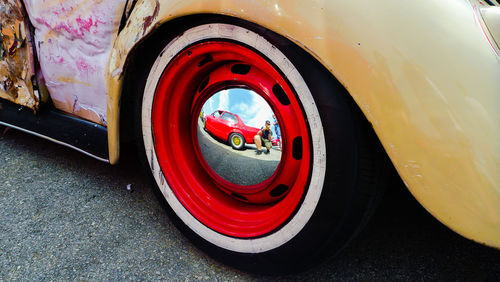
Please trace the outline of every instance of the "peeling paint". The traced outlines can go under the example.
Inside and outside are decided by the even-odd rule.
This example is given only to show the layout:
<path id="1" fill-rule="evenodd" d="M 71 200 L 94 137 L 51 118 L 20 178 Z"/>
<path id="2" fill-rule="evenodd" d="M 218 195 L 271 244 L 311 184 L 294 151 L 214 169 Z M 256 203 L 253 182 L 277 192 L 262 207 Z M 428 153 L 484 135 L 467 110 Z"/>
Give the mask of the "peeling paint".
<path id="1" fill-rule="evenodd" d="M 127 0 L 127 2 L 125 12 L 125 18 L 127 18 L 128 19 L 132 10 L 134 6 L 137 1 L 138 0 Z"/>
<path id="2" fill-rule="evenodd" d="M 24 15 L 22 5 L 18 0 L 3 0 L 0 5 L 0 97 L 16 103 L 36 110 L 38 106 L 39 98 L 33 90 L 32 79 L 34 73 L 33 56 L 31 42 Z"/>
<path id="3" fill-rule="evenodd" d="M 32 23 L 35 28 L 35 39 L 41 70 L 54 105 L 58 109 L 103 125 L 107 125 L 106 110 L 106 97 L 107 93 L 105 71 L 124 9 L 126 0 L 91 0 L 87 1 L 73 0 L 24 0 L 26 8 Z"/>
<path id="4" fill-rule="evenodd" d="M 152 15 L 151 15 L 144 17 L 143 30 L 143 36 L 145 33 L 151 25 L 154 19 L 158 16 L 159 8 L 160 8 L 159 1 L 157 0 L 155 0 L 155 7 L 153 12 Z"/>
<path id="5" fill-rule="evenodd" d="M 109 69 L 108 70 L 110 75 L 116 79 L 121 79 L 125 66 L 125 62 L 128 54 L 124 50 L 131 50 L 143 36 L 151 31 L 158 22 L 158 16 L 161 10 L 159 0 L 144 0 L 138 2 L 133 9 L 127 22 L 126 27 L 120 33 L 121 40 L 117 41 L 111 54 Z"/>

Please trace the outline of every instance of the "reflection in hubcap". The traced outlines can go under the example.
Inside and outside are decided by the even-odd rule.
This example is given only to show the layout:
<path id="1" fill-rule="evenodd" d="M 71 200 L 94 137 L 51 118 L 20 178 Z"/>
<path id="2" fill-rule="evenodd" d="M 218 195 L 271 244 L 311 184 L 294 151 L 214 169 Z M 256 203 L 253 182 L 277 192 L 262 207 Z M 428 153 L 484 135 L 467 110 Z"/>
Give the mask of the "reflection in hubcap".
<path id="1" fill-rule="evenodd" d="M 237 185 L 246 186 L 259 184 L 273 176 L 280 163 L 282 154 L 279 145 L 279 134 L 279 123 L 274 124 L 274 113 L 268 103 L 258 94 L 250 90 L 239 88 L 233 88 L 217 92 L 206 101 L 202 108 L 202 119 L 199 123 L 198 136 L 199 145 L 203 156 L 210 169 L 224 180 Z"/>

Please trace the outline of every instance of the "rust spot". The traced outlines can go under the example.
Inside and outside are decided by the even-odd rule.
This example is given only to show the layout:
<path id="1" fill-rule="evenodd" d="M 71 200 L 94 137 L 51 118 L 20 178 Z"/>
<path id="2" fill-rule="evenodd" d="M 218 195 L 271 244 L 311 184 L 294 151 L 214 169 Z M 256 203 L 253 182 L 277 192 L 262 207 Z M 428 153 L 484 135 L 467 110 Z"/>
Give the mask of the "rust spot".
<path id="1" fill-rule="evenodd" d="M 154 19 L 158 16 L 160 5 L 158 0 L 155 0 L 156 5 L 152 15 L 144 18 L 143 31 L 143 36 L 147 30 L 152 23 Z"/>
<path id="2" fill-rule="evenodd" d="M 128 0 L 125 8 L 125 17 L 128 18 L 129 18 L 130 15 L 137 1 L 135 0 Z"/>
<path id="3" fill-rule="evenodd" d="M 3 82 L 3 84 L 4 90 L 9 92 L 13 90 L 14 86 L 14 84 L 11 78 L 9 77 L 7 77 Z"/>
<path id="4" fill-rule="evenodd" d="M 27 16 L 24 11 L 22 4 L 19 0 L 7 0 L 0 2 L 0 97 L 16 103 L 36 110 L 39 100 L 35 94 L 33 88 L 32 80 L 34 73 L 34 62 L 33 51 L 27 27 L 29 23 Z"/>

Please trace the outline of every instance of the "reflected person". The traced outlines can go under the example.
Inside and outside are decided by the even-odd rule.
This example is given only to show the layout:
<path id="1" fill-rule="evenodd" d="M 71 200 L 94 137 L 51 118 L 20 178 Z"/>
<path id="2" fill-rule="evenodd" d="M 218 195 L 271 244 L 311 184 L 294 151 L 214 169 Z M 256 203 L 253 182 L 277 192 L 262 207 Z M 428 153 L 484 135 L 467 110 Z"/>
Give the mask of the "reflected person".
<path id="1" fill-rule="evenodd" d="M 275 115 L 274 114 L 272 115 L 273 119 L 273 124 L 275 128 L 276 136 L 276 140 L 279 146 L 280 150 L 282 150 L 281 139 L 281 135 L 280 128 L 279 124 Z"/>
<path id="2" fill-rule="evenodd" d="M 269 154 L 272 146 L 271 139 L 272 133 L 270 127 L 270 121 L 266 119 L 265 125 L 254 137 L 254 142 L 257 147 L 257 154 L 261 154 L 262 153 L 261 149 L 263 144 L 266 148 L 266 154 Z"/>

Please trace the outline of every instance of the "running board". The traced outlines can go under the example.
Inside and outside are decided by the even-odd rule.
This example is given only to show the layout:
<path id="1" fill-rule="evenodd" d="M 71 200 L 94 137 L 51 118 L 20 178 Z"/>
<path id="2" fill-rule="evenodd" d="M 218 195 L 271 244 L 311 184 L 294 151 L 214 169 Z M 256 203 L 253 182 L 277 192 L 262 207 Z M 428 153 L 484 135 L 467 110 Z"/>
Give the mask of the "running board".
<path id="1" fill-rule="evenodd" d="M 107 128 L 101 125 L 65 114 L 54 109 L 42 109 L 35 115 L 31 109 L 4 100 L 0 100 L 0 124 L 9 127 L 29 133 L 34 135 L 71 148 L 101 161 L 109 163 L 107 136 Z"/>

